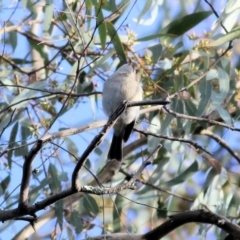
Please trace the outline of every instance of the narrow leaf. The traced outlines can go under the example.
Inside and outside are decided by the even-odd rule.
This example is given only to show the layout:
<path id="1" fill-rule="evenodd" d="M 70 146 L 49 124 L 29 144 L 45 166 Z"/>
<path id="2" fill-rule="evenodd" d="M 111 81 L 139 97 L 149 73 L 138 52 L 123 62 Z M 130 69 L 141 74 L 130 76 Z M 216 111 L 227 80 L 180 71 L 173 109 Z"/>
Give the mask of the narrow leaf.
<path id="1" fill-rule="evenodd" d="M 110 37 L 113 44 L 116 52 L 120 60 L 121 64 L 127 63 L 127 60 L 122 43 L 112 23 L 108 22 L 106 22 L 106 24 L 108 32 L 109 37 Z"/>
<path id="2" fill-rule="evenodd" d="M 83 205 L 85 210 L 91 215 L 93 214 L 96 215 L 99 213 L 99 208 L 97 203 L 95 199 L 89 195 L 84 195 L 83 200 Z"/>
<path id="3" fill-rule="evenodd" d="M 48 173 L 52 180 L 49 185 L 52 192 L 53 193 L 55 193 L 59 191 L 61 186 L 61 184 L 58 178 L 58 172 L 56 166 L 51 163 L 49 166 L 48 171 Z"/>
<path id="4" fill-rule="evenodd" d="M 239 38 L 240 36 L 240 27 L 238 27 L 234 29 L 230 32 L 221 37 L 214 41 L 208 44 L 209 47 L 214 47 L 219 46 L 235 39 Z"/>
<path id="5" fill-rule="evenodd" d="M 199 12 L 187 15 L 181 18 L 177 19 L 173 21 L 162 30 L 162 33 L 172 34 L 176 36 L 177 37 L 182 35 L 189 30 L 194 27 L 198 24 L 204 20 L 212 14 L 212 11 L 201 11 L 203 12 Z"/>
<path id="6" fill-rule="evenodd" d="M 114 205 L 115 206 L 113 212 L 113 232 L 120 232 L 121 228 L 121 216 L 123 204 L 124 200 L 122 196 L 118 195 L 117 195 L 115 200 Z"/>
<path id="7" fill-rule="evenodd" d="M 70 222 L 75 228 L 76 234 L 80 234 L 82 232 L 83 228 L 80 214 L 78 212 L 74 211 L 71 214 L 70 218 Z"/>
<path id="8" fill-rule="evenodd" d="M 162 184 L 160 185 L 166 187 L 170 187 L 176 185 L 177 185 L 184 182 L 185 181 L 191 176 L 198 170 L 198 165 L 197 161 L 194 161 L 188 168 L 176 177 L 169 181 Z"/>

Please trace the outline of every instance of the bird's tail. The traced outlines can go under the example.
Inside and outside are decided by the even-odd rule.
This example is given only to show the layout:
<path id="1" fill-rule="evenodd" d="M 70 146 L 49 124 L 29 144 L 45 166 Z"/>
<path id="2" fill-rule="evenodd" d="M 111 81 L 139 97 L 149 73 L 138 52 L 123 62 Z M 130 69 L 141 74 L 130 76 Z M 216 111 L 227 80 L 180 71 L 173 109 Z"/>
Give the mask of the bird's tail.
<path id="1" fill-rule="evenodd" d="M 120 162 L 122 159 L 122 136 L 118 136 L 114 135 L 113 136 L 110 148 L 108 154 L 108 159 L 110 160 L 114 160 L 114 159 Z"/>

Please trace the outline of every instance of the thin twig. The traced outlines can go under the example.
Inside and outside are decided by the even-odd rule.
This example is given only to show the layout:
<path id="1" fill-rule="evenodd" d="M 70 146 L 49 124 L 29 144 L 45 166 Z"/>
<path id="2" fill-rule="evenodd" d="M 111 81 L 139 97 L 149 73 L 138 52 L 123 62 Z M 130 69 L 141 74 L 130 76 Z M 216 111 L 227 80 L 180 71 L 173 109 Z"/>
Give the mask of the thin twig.
<path id="1" fill-rule="evenodd" d="M 146 181 L 141 178 L 138 178 L 136 181 L 141 183 L 154 189 L 158 191 L 163 192 L 170 195 L 183 200 L 191 202 L 194 202 L 194 199 L 189 199 L 191 198 L 184 197 L 180 195 L 164 189 L 162 188 L 160 188 L 154 185 L 149 182 Z M 120 168 L 120 172 L 125 175 L 128 179 L 133 177 L 132 176 L 132 175 L 128 173 L 125 170 L 121 169 Z"/>
<path id="2" fill-rule="evenodd" d="M 71 95 L 71 97 L 77 97 L 75 98 L 85 97 L 97 94 L 102 94 L 102 92 L 98 91 L 88 93 L 78 94 L 71 93 L 73 94 L 71 94 L 67 92 L 57 91 L 52 91 L 44 89 L 40 89 L 27 86 L 20 85 L 14 84 L 15 85 L 9 84 L 5 84 L 1 82 L 1 79 L 0 82 L 0 86 L 9 87 L 14 87 L 18 88 L 27 89 L 35 91 L 40 92 L 50 93 L 54 95 L 64 95 L 68 96 Z"/>
<path id="3" fill-rule="evenodd" d="M 225 128 L 230 129 L 233 131 L 239 131 L 240 133 L 240 128 L 236 128 L 232 126 L 228 125 L 224 123 L 213 120 L 200 117 L 189 116 L 187 115 L 178 113 L 166 108 L 167 107 L 163 107 L 165 111 L 166 111 L 170 114 L 171 114 L 176 117 L 185 118 L 183 119 L 188 119 L 196 121 L 204 122 L 208 123 L 212 125 L 215 125 L 220 126 Z"/>
<path id="4" fill-rule="evenodd" d="M 213 156 L 210 152 L 205 149 L 197 143 L 191 140 L 180 138 L 172 137 L 164 135 L 152 133 L 153 132 L 145 131 L 134 128 L 133 130 L 142 134 L 146 136 L 153 136 L 159 138 L 161 138 L 173 141 L 177 141 L 187 143 L 195 147 L 197 151 L 199 149 L 208 154 L 211 156 Z"/>
<path id="5" fill-rule="evenodd" d="M 232 148 L 228 145 L 226 141 L 225 141 L 221 138 L 215 134 L 208 130 L 203 130 L 202 129 L 201 134 L 211 137 L 213 139 L 229 152 L 238 162 L 239 164 L 240 162 L 240 158 L 238 153 L 232 150 Z"/>

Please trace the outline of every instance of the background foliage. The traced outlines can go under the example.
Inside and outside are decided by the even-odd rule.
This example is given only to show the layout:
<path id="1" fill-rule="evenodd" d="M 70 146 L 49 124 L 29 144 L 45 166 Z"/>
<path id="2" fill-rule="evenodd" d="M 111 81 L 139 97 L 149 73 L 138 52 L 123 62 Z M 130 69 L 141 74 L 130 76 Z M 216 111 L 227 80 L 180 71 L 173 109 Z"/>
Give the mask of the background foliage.
<path id="1" fill-rule="evenodd" d="M 156 156 L 152 165 L 146 168 L 137 184 L 138 190 L 127 190 L 115 195 L 94 196 L 86 194 L 73 205 L 61 200 L 44 211 L 37 212 L 39 218 L 34 239 L 48 237 L 61 239 L 86 238 L 108 232 L 116 232 L 143 233 L 161 224 L 169 215 L 186 210 L 204 208 L 225 216 L 237 222 L 239 215 L 239 146 L 239 64 L 239 40 L 240 31 L 238 24 L 240 3 L 236 1 L 212 1 L 210 5 L 205 1 L 135 1 L 131 0 L 111 1 L 86 0 L 82 1 L 37 1 L 23 0 L 16 2 L 1 1 L 0 8 L 1 39 L 0 54 L 0 137 L 1 143 L 0 186 L 1 208 L 6 210 L 17 206 L 24 158 L 36 141 L 47 134 L 82 126 L 105 118 L 102 113 L 101 100 L 101 91 L 103 83 L 116 68 L 130 59 L 139 63 L 143 69 L 142 79 L 145 99 L 157 99 L 169 94 L 172 103 L 168 108 L 179 115 L 173 114 L 159 107 L 144 106 L 136 128 L 144 133 L 135 132 L 132 137 L 132 141 L 125 149 L 125 157 L 121 172 L 112 179 L 111 186 L 124 180 L 126 172 L 131 175 L 160 142 L 163 146 Z M 53 139 L 39 151 L 34 161 L 30 189 L 29 203 L 33 204 L 70 186 L 72 171 L 78 158 L 100 130 L 93 127 L 81 133 Z M 165 239 L 193 239 L 196 235 L 206 239 L 217 237 L 224 239 L 225 234 L 218 229 L 208 225 L 192 223 L 179 228 Z M 105 164 L 109 141 L 108 136 L 101 145 L 95 149 L 85 164 L 87 168 L 81 170 L 80 179 L 81 184 L 89 183 L 93 178 L 89 171 L 94 174 L 100 171 Z M 0 226 L 1 236 L 18 237 L 22 229 L 26 230 L 24 237 L 32 235 L 33 229 L 24 221 L 7 221 Z"/>

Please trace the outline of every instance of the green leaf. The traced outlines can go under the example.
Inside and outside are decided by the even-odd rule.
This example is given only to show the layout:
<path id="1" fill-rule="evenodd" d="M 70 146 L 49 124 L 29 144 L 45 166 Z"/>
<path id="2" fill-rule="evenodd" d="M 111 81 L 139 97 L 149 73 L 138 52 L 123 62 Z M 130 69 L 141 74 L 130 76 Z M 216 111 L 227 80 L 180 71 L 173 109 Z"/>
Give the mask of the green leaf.
<path id="1" fill-rule="evenodd" d="M 78 157 L 78 149 L 76 145 L 70 138 L 66 137 L 65 140 L 67 146 L 67 150 L 72 154 L 69 154 L 69 156 L 71 159 L 71 160 L 75 162 L 77 157 Z M 74 157 L 75 155 L 76 157 L 76 158 Z"/>
<path id="2" fill-rule="evenodd" d="M 161 124 L 161 132 L 159 133 L 164 134 L 166 134 L 167 127 L 169 126 L 171 122 L 175 117 L 172 115 L 170 114 L 169 113 Z"/>
<path id="3" fill-rule="evenodd" d="M 80 234 L 82 232 L 83 228 L 82 222 L 81 220 L 81 216 L 77 211 L 73 211 L 71 214 L 70 219 L 71 226 L 72 224 L 75 228 L 76 234 Z"/>
<path id="4" fill-rule="evenodd" d="M 28 4 L 29 0 L 21 0 L 23 7 L 26 8 L 27 6 L 27 2 Z"/>
<path id="5" fill-rule="evenodd" d="M 167 37 L 167 36 L 171 37 L 171 36 L 173 37 L 174 35 L 163 33 L 160 33 L 156 34 L 148 35 L 148 36 L 136 39 L 136 41 L 142 42 L 143 41 L 149 41 L 155 39 L 157 39 L 161 37 Z"/>
<path id="6" fill-rule="evenodd" d="M 56 166 L 51 163 L 49 166 L 48 171 L 49 177 L 50 177 L 52 181 L 49 184 L 50 190 L 51 188 L 52 193 L 57 193 L 61 188 L 61 182 L 59 180 L 58 175 L 58 171 L 56 167 Z"/>
<path id="7" fill-rule="evenodd" d="M 155 165 L 157 165 L 156 169 L 154 171 L 149 180 L 149 182 L 154 182 L 155 184 L 155 186 L 157 186 L 160 179 L 159 176 L 162 176 L 164 174 L 165 170 L 167 167 L 169 163 L 169 158 L 165 157 L 162 156 L 161 152 L 163 148 L 163 147 L 159 150 L 157 158 L 154 161 Z M 147 185 L 143 185 L 140 190 L 137 191 L 136 194 L 141 195 L 146 193 L 150 191 L 151 187 L 150 187 Z"/>
<path id="8" fill-rule="evenodd" d="M 14 107 L 18 109 L 26 106 L 31 99 L 31 98 L 35 97 L 41 93 L 40 89 L 44 89 L 45 85 L 46 87 L 46 82 L 44 81 L 40 82 L 37 82 L 29 85 L 28 87 L 36 88 L 36 90 L 25 89 L 17 96 L 12 100 L 11 104 L 16 104 Z M 23 100 L 28 99 L 30 99 L 25 101 L 24 101 Z M 20 102 L 17 104 L 16 103 Z"/>
<path id="9" fill-rule="evenodd" d="M 170 187 L 176 185 L 177 185 L 184 182 L 195 173 L 198 169 L 198 165 L 197 161 L 194 161 L 186 170 L 181 173 L 176 177 L 169 181 L 165 182 L 166 183 L 161 184 L 161 187 Z"/>
<path id="10" fill-rule="evenodd" d="M 153 133 L 158 134 L 160 133 L 161 125 L 160 118 L 158 114 L 151 119 L 150 124 L 148 130 L 149 131 Z M 153 152 L 155 148 L 159 145 L 160 141 L 160 139 L 153 136 L 148 136 L 147 141 L 147 148 L 149 153 Z M 157 153 L 155 153 L 153 157 L 154 160 L 157 155 Z"/>
<path id="11" fill-rule="evenodd" d="M 216 69 L 218 70 L 219 89 L 220 95 L 221 93 L 222 100 L 221 102 L 225 101 L 224 100 L 227 96 L 229 92 L 230 85 L 230 81 L 229 74 L 227 74 L 227 73 L 224 69 L 220 68 Z"/>
<path id="12" fill-rule="evenodd" d="M 112 23 L 108 22 L 106 22 L 106 23 L 108 34 L 114 46 L 116 52 L 119 58 L 121 64 L 123 64 L 127 63 L 127 60 L 122 43 Z"/>
<path id="13" fill-rule="evenodd" d="M 26 64 L 33 64 L 34 61 L 25 59 L 17 58 L 13 58 L 11 59 L 15 64 L 19 65 Z"/>
<path id="14" fill-rule="evenodd" d="M 162 197 L 160 197 L 157 202 L 157 216 L 160 220 L 160 218 L 164 218 L 164 220 L 167 216 L 167 212 L 168 213 L 166 206 L 165 208 L 165 203 Z"/>
<path id="15" fill-rule="evenodd" d="M 57 221 L 59 225 L 61 230 L 63 230 L 63 211 L 64 213 L 63 206 L 63 199 L 58 200 L 55 204 L 55 212 L 57 217 Z"/>
<path id="16" fill-rule="evenodd" d="M 122 196 L 118 195 L 117 195 L 115 199 L 113 213 L 113 232 L 117 233 L 120 232 L 121 228 L 121 216 L 122 210 L 124 199 Z"/>
<path id="17" fill-rule="evenodd" d="M 17 31 L 11 31 L 7 33 L 9 34 L 8 35 L 9 45 L 10 43 L 13 49 L 13 51 L 14 51 L 16 47 L 18 42 L 17 41 L 18 37 L 17 39 Z M 13 26 L 15 25 L 10 22 L 8 25 L 9 26 Z"/>
<path id="18" fill-rule="evenodd" d="M 0 195 L 2 195 L 6 192 L 8 185 L 9 187 L 10 180 L 10 178 L 11 180 L 10 175 L 9 175 L 3 179 L 0 183 Z"/>
<path id="19" fill-rule="evenodd" d="M 219 92 L 212 91 L 211 98 L 212 102 L 211 107 L 212 109 L 216 109 L 221 117 L 227 124 L 231 124 L 232 123 L 232 119 L 230 115 L 221 105 L 225 100 L 228 94 L 229 94 L 230 84 L 230 80 L 229 76 L 225 70 L 219 67 L 217 69 L 218 73 L 219 91 Z"/>
<path id="20" fill-rule="evenodd" d="M 177 37 L 182 35 L 195 26 L 201 22 L 212 14 L 212 11 L 201 11 L 203 12 L 199 12 L 187 15 L 181 18 L 177 19 L 173 21 L 162 30 L 162 33 L 165 33 L 175 35 L 173 36 Z"/>
<path id="21" fill-rule="evenodd" d="M 145 0 L 144 2 L 143 0 L 143 4 L 145 1 L 145 4 L 142 10 L 138 16 L 137 22 L 139 22 L 142 18 L 150 9 L 152 5 L 152 2 L 154 1 L 150 0 Z"/>
<path id="22" fill-rule="evenodd" d="M 97 3 L 95 6 L 95 14 L 97 14 L 97 20 L 98 28 L 101 44 L 102 49 L 105 49 L 107 34 L 107 30 L 106 25 L 104 21 L 104 17 L 103 13 L 101 9 L 99 9 L 101 6 L 101 4 Z"/>
<path id="23" fill-rule="evenodd" d="M 214 41 L 208 44 L 209 47 L 214 47 L 219 46 L 226 43 L 231 41 L 240 37 L 240 27 L 236 27 L 238 28 L 235 28 L 230 32 L 221 37 Z"/>
<path id="24" fill-rule="evenodd" d="M 174 111 L 180 113 L 180 114 L 184 114 L 184 105 L 182 101 L 182 100 L 175 98 L 173 100 L 172 107 Z M 178 131 L 178 134 L 180 135 L 182 134 L 183 124 L 182 126 L 183 122 L 181 119 L 182 118 L 177 117 L 176 119 L 177 123 L 176 131 Z"/>
<path id="25" fill-rule="evenodd" d="M 52 23 L 53 13 L 54 9 L 53 4 L 51 0 L 46 1 L 48 2 L 45 7 L 45 11 L 44 12 L 45 16 L 44 17 L 43 30 L 44 34 L 48 34 L 48 32 Z"/>
<path id="26" fill-rule="evenodd" d="M 232 125 L 232 118 L 228 111 L 224 109 L 220 106 L 219 105 L 216 109 L 220 116 L 224 121 L 226 123 L 229 125 Z"/>
<path id="27" fill-rule="evenodd" d="M 152 56 L 153 64 L 155 64 L 159 59 L 161 55 L 162 51 L 162 45 L 160 44 L 156 44 L 156 45 L 149 47 L 148 50 L 150 50 L 152 52 Z"/>
<path id="28" fill-rule="evenodd" d="M 39 184 L 39 185 L 35 186 L 37 185 L 31 185 L 30 188 L 31 189 L 30 192 L 29 196 L 30 196 L 29 202 L 32 204 L 34 204 L 37 199 L 42 192 L 44 188 L 45 190 L 46 185 L 50 183 L 51 181 L 51 179 L 47 178 L 43 179 Z M 37 173 L 37 174 L 39 177 L 41 173 L 42 175 L 42 171 L 40 169 L 39 173 Z M 34 177 L 36 176 L 34 173 Z"/>
<path id="29" fill-rule="evenodd" d="M 208 106 L 212 92 L 212 84 L 210 82 L 206 81 L 203 81 L 200 83 L 199 90 L 201 94 L 201 99 L 199 103 L 197 111 L 195 115 L 196 116 L 202 116 L 205 110 Z"/>
<path id="30" fill-rule="evenodd" d="M 18 126 L 19 126 L 18 122 L 16 122 L 12 129 L 10 136 L 9 143 L 10 141 L 8 148 L 11 148 L 15 146 L 16 138 L 18 130 Z M 10 151 L 9 150 L 7 159 L 8 161 L 8 165 L 11 170 L 12 159 L 13 153 L 13 151 Z"/>
<path id="31" fill-rule="evenodd" d="M 195 116 L 195 115 L 197 111 L 196 105 L 191 101 L 193 100 L 189 100 L 188 99 L 184 100 L 185 107 L 187 111 L 190 116 Z"/>
<path id="32" fill-rule="evenodd" d="M 99 208 L 97 203 L 95 199 L 89 195 L 84 195 L 83 200 L 83 205 L 86 212 L 87 210 L 87 213 L 91 215 L 94 214 L 95 217 L 99 212 Z"/>
<path id="33" fill-rule="evenodd" d="M 48 54 L 45 50 L 45 46 L 43 45 L 38 44 L 38 42 L 35 42 L 37 41 L 30 39 L 32 38 L 28 38 L 28 42 L 30 43 L 30 47 L 37 51 L 40 55 L 45 61 L 46 62 L 48 62 Z M 35 37 L 35 35 L 30 32 L 27 33 L 34 36 L 32 37 Z"/>
<path id="34" fill-rule="evenodd" d="M 84 1 L 86 8 L 86 16 L 90 16 L 92 15 L 92 4 L 91 0 L 86 0 Z M 87 28 L 89 31 L 89 29 L 91 25 L 91 19 L 92 18 L 88 17 L 87 20 L 88 25 L 87 23 Z"/>
<path id="35" fill-rule="evenodd" d="M 115 0 L 110 0 L 112 1 L 104 1 L 102 5 L 102 8 L 108 11 L 113 12 L 118 12 L 119 10 L 119 9 L 116 4 Z"/>
<path id="36" fill-rule="evenodd" d="M 217 174 L 217 172 L 215 168 L 212 167 L 208 169 L 205 175 L 205 180 L 203 186 L 203 190 L 206 190 L 209 186 L 213 180 L 213 179 Z"/>
<path id="37" fill-rule="evenodd" d="M 217 70 L 215 69 L 209 69 L 211 70 L 207 73 L 206 78 L 207 82 L 209 80 L 212 80 L 218 78 L 219 74 Z"/>

